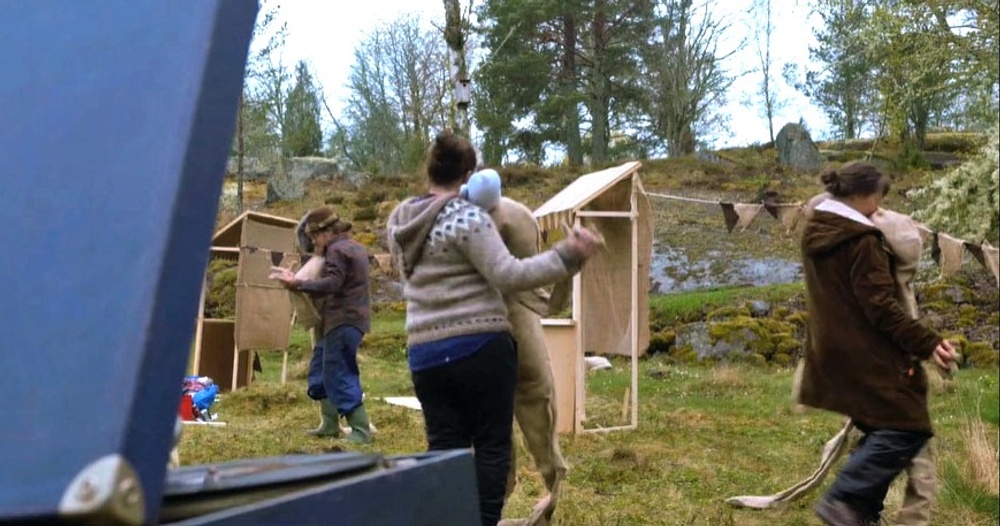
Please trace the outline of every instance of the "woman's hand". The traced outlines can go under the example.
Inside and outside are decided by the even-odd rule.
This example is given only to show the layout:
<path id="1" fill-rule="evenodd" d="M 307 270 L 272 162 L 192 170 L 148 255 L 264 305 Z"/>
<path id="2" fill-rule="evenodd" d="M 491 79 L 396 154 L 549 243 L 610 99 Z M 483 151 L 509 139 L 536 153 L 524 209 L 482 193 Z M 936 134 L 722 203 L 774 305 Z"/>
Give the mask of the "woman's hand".
<path id="1" fill-rule="evenodd" d="M 271 266 L 271 272 L 268 277 L 270 279 L 280 281 L 285 288 L 293 290 L 299 288 L 301 281 L 296 278 L 294 273 L 287 268 Z"/>
<path id="2" fill-rule="evenodd" d="M 603 245 L 603 239 L 595 232 L 585 227 L 583 228 L 574 228 L 567 237 L 567 241 L 570 249 L 579 254 L 586 260 L 596 253 L 599 247 Z"/>
<path id="3" fill-rule="evenodd" d="M 952 344 L 947 340 L 942 340 L 933 351 L 931 357 L 931 361 L 941 369 L 947 371 L 951 370 L 956 360 L 956 352 Z"/>

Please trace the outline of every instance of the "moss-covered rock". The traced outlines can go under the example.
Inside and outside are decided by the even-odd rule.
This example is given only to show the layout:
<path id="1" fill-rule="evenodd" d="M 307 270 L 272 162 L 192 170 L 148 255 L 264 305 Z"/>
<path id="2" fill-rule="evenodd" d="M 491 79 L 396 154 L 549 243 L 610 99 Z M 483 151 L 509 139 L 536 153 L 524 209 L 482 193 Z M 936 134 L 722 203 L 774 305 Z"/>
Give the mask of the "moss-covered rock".
<path id="1" fill-rule="evenodd" d="M 670 363 L 693 363 L 699 360 L 698 354 L 691 345 L 681 345 L 674 347 L 667 352 L 667 361 Z"/>
<path id="2" fill-rule="evenodd" d="M 959 305 L 958 314 L 957 326 L 963 328 L 972 328 L 978 325 L 979 310 L 976 306 L 967 304 Z"/>
<path id="3" fill-rule="evenodd" d="M 774 364 L 783 367 L 788 367 L 792 365 L 793 361 L 792 357 L 788 354 L 783 352 L 776 352 L 770 361 Z"/>
<path id="4" fill-rule="evenodd" d="M 983 342 L 975 342 L 965 345 L 963 354 L 965 363 L 970 367 L 989 369 L 996 369 L 1000 364 L 1000 355 L 990 344 Z"/>
<path id="5" fill-rule="evenodd" d="M 789 314 L 783 320 L 799 328 L 803 328 L 807 325 L 808 321 L 808 313 L 804 311 L 800 311 Z"/>
<path id="6" fill-rule="evenodd" d="M 973 292 L 956 278 L 928 284 L 921 289 L 921 303 L 926 306 L 933 303 L 942 302 L 948 305 L 953 305 L 966 303 L 970 301 L 974 296 Z"/>
<path id="7" fill-rule="evenodd" d="M 706 321 L 717 321 L 730 319 L 740 317 L 748 317 L 751 315 L 750 310 L 747 306 L 725 306 L 711 311 L 705 316 Z"/>
<path id="8" fill-rule="evenodd" d="M 744 315 L 730 320 L 710 324 L 708 328 L 709 341 L 713 346 L 712 354 L 727 356 L 735 352 L 740 353 L 758 354 L 767 359 L 774 355 L 778 350 L 787 354 L 799 346 L 798 340 L 794 335 L 796 331 L 796 327 L 790 323 L 771 318 L 751 318 Z"/>
<path id="9" fill-rule="evenodd" d="M 657 332 L 650 335 L 649 344 L 646 352 L 651 355 L 661 353 L 668 353 L 675 344 L 677 337 L 675 331 L 666 330 Z"/>
<path id="10" fill-rule="evenodd" d="M 353 239 L 359 243 L 369 248 L 375 247 L 377 243 L 377 237 L 375 233 L 369 232 L 359 232 L 352 235 Z"/>
<path id="11" fill-rule="evenodd" d="M 361 206 L 355 210 L 353 217 L 353 221 L 374 221 L 378 219 L 378 211 L 374 205 L 368 205 L 366 206 Z"/>
<path id="12" fill-rule="evenodd" d="M 382 202 L 378 205 L 377 210 L 378 216 L 380 220 L 384 220 L 388 218 L 393 209 L 394 209 L 399 205 L 400 201 L 396 200 L 391 200 Z"/>

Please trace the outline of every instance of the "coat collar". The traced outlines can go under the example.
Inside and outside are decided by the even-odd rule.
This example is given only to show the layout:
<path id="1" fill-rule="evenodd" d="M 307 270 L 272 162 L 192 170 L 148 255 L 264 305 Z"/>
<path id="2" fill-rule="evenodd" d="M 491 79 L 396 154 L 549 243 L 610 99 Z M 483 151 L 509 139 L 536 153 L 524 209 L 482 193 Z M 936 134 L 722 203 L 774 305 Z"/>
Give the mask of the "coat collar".
<path id="1" fill-rule="evenodd" d="M 820 204 L 815 207 L 815 210 L 830 212 L 865 225 L 875 227 L 874 223 L 868 218 L 853 208 L 835 199 L 825 199 Z"/>

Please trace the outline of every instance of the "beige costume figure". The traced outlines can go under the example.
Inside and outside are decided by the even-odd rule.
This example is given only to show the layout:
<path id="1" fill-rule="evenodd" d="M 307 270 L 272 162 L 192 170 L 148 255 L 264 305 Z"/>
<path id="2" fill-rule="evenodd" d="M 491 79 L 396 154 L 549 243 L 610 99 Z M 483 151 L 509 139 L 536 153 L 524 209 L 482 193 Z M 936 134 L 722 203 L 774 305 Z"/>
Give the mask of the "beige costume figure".
<path id="1" fill-rule="evenodd" d="M 883 234 L 892 251 L 893 257 L 897 296 L 906 307 L 913 318 L 918 318 L 919 314 L 912 283 L 922 253 L 923 245 L 919 224 L 908 216 L 888 210 L 880 209 L 869 218 Z M 936 469 L 931 443 L 928 442 L 906 470 L 907 482 L 903 501 L 896 518 L 896 524 L 902 526 L 924 526 L 930 524 L 930 514 L 936 495 Z M 727 503 L 735 506 L 761 509 L 780 506 L 796 500 L 819 486 L 834 463 L 846 449 L 850 432 L 855 427 L 849 418 L 839 432 L 825 444 L 820 465 L 812 475 L 789 488 L 773 495 L 765 496 L 740 496 L 727 499 Z M 803 210 L 807 217 L 815 206 L 830 196 L 824 193 L 812 198 Z M 798 400 L 798 391 L 803 371 L 801 360 L 795 372 L 793 383 L 794 398 Z"/>
<path id="2" fill-rule="evenodd" d="M 515 419 L 524 437 L 525 444 L 550 494 L 536 506 L 529 519 L 518 521 L 507 520 L 500 524 L 544 525 L 549 523 L 555 509 L 560 481 L 564 479 L 568 469 L 559 447 L 556 431 L 556 411 L 554 382 L 539 318 L 548 311 L 548 298 L 544 291 L 535 290 L 505 296 L 509 319 L 518 350 L 518 376 L 515 398 Z M 503 197 L 490 213 L 505 244 L 513 255 L 523 259 L 538 253 L 539 237 L 538 228 L 530 209 L 519 202 Z M 516 461 L 512 460 L 507 492 L 509 497 L 515 486 Z M 516 450 L 512 447 L 512 457 Z"/>

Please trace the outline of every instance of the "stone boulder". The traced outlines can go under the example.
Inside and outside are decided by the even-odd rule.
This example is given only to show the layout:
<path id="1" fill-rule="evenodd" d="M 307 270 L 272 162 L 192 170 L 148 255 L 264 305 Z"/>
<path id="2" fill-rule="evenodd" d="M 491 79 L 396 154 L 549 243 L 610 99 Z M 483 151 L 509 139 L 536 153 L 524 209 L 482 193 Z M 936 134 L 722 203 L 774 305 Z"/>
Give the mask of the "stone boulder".
<path id="1" fill-rule="evenodd" d="M 340 176 L 341 172 L 338 162 L 336 160 L 320 157 L 296 157 L 286 160 L 287 174 L 294 179 L 303 181 L 312 180 L 331 180 Z"/>
<path id="2" fill-rule="evenodd" d="M 267 185 L 266 204 L 272 204 L 281 201 L 291 201 L 303 199 L 305 192 L 305 180 L 296 179 L 289 174 L 275 175 L 267 180 Z"/>
<path id="3" fill-rule="evenodd" d="M 268 179 L 267 195 L 266 199 L 267 205 L 278 201 L 303 199 L 306 182 L 314 180 L 331 180 L 341 176 L 339 165 L 335 160 L 319 157 L 297 157 L 285 160 L 286 168 L 285 173 L 274 175 Z"/>
<path id="4" fill-rule="evenodd" d="M 799 170 L 808 171 L 816 171 L 822 167 L 823 159 L 807 130 L 801 125 L 794 123 L 789 123 L 782 127 L 775 139 L 775 146 L 781 163 Z"/>
<path id="5" fill-rule="evenodd" d="M 244 180 L 251 181 L 261 181 L 269 179 L 274 173 L 274 167 L 256 158 L 250 157 L 244 157 L 243 162 L 243 168 Z M 230 157 L 227 162 L 227 176 L 237 177 L 239 170 L 239 161 L 237 157 Z"/>

